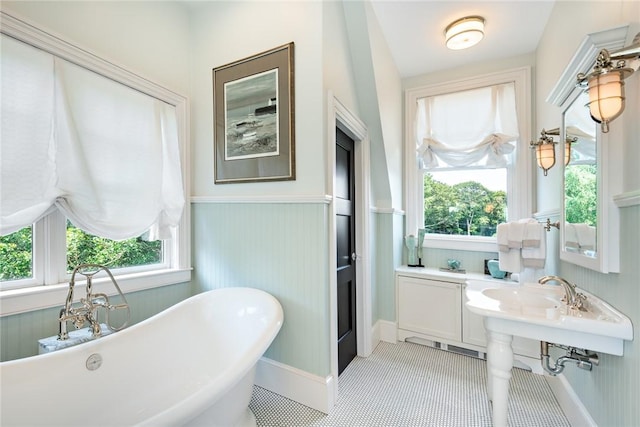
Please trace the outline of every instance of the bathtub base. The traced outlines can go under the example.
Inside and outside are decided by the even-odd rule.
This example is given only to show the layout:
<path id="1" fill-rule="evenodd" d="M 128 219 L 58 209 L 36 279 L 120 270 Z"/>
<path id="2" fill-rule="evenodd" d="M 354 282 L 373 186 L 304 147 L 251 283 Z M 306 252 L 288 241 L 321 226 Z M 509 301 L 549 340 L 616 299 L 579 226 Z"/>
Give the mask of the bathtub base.
<path id="1" fill-rule="evenodd" d="M 254 414 L 249 407 L 248 409 L 247 407 L 244 420 L 240 423 L 239 427 L 255 427 L 257 426 L 257 422 L 256 418 Z"/>
<path id="2" fill-rule="evenodd" d="M 239 380 L 239 382 L 220 399 L 198 416 L 187 423 L 184 427 L 256 427 L 256 420 L 255 416 L 248 406 L 250 402 L 253 391 L 256 367 L 254 365 L 247 374 Z"/>

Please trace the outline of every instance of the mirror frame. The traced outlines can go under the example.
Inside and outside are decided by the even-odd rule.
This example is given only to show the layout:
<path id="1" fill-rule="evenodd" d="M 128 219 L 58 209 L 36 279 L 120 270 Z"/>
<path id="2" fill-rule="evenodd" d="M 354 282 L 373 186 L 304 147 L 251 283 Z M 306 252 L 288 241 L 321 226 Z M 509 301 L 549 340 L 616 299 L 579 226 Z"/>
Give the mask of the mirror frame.
<path id="1" fill-rule="evenodd" d="M 622 153 L 623 125 L 611 126 L 610 133 L 602 133 L 598 125 L 596 146 L 597 162 L 597 215 L 596 256 L 592 257 L 565 250 L 565 226 L 564 167 L 564 143 L 559 151 L 559 164 L 563 168 L 562 179 L 563 196 L 561 204 L 560 235 L 560 260 L 603 273 L 619 272 L 619 251 L 620 247 L 619 220 L 619 211 L 614 201 L 614 196 L 618 194 L 622 187 Z M 583 89 L 576 88 L 576 77 L 578 73 L 588 73 L 592 69 L 598 52 L 604 48 L 611 50 L 625 46 L 629 25 L 587 35 L 552 90 L 546 101 L 562 109 L 562 127 L 560 142 L 565 142 L 564 117 L 567 110 L 573 103 Z M 620 116 L 619 121 L 625 118 Z"/>

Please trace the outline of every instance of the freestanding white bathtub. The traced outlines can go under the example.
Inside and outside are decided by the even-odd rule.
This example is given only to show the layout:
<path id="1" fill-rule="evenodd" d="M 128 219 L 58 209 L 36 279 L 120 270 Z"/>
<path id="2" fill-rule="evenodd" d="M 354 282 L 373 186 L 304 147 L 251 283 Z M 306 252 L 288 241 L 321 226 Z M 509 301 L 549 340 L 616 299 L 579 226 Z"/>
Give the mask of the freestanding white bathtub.
<path id="1" fill-rule="evenodd" d="M 0 423 L 3 427 L 18 426 L 180 426 L 236 426 L 255 425 L 255 418 L 248 407 L 252 391 L 256 363 L 266 350 L 279 331 L 283 321 L 283 313 L 279 302 L 266 292 L 250 288 L 223 288 L 196 295 L 138 324 L 117 333 L 84 344 L 47 354 L 0 363 L 1 401 Z"/>

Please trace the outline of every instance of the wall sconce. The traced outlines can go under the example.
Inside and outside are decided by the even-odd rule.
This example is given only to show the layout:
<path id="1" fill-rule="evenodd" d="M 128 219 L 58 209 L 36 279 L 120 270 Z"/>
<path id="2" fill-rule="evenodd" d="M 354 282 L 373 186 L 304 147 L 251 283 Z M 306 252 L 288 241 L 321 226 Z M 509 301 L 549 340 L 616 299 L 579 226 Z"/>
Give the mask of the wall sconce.
<path id="1" fill-rule="evenodd" d="M 543 171 L 546 177 L 549 169 L 554 166 L 556 161 L 555 156 L 555 144 L 557 144 L 550 135 L 559 135 L 559 128 L 558 128 L 547 131 L 544 128 L 541 132 L 541 136 L 539 140 L 535 142 L 531 141 L 530 146 L 531 148 L 536 150 L 536 156 L 537 164 Z"/>
<path id="2" fill-rule="evenodd" d="M 640 60 L 640 32 L 634 38 L 632 45 L 610 52 L 606 49 L 602 49 L 599 53 L 593 70 L 590 74 L 579 73 L 577 77 L 578 85 L 585 88 L 589 95 L 589 108 L 592 119 L 601 125 L 602 132 L 606 134 L 609 130 L 609 122 L 618 117 L 623 111 L 625 106 L 624 85 L 623 81 L 634 72 L 634 68 L 627 68 L 627 60 Z M 634 66 L 637 71 L 640 62 Z"/>
<path id="3" fill-rule="evenodd" d="M 459 50 L 468 48 L 476 44 L 482 40 L 484 36 L 484 18 L 477 16 L 469 16 L 460 19 L 448 25 L 445 30 L 446 47 L 453 50 Z"/>

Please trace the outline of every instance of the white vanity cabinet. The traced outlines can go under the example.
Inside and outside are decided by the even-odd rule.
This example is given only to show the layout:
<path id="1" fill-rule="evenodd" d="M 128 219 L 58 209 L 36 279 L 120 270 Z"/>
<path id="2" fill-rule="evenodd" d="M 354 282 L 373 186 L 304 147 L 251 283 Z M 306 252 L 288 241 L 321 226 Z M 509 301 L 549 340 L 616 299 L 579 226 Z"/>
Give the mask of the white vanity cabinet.
<path id="1" fill-rule="evenodd" d="M 397 279 L 398 289 L 398 326 L 400 335 L 404 335 L 403 339 L 418 333 L 421 337 L 436 340 L 444 339 L 446 341 L 461 341 L 461 333 L 462 285 L 458 283 L 399 275 Z"/>
<path id="2" fill-rule="evenodd" d="M 468 279 L 492 280 L 481 274 L 460 274 L 425 268 L 399 267 L 396 272 L 397 312 L 397 322 L 398 340 L 403 341 L 409 338 L 416 338 L 433 342 L 442 347 L 456 347 L 478 352 L 480 356 L 486 352 L 487 340 L 482 316 L 473 313 L 466 308 L 465 304 L 467 300 L 464 290 Z M 514 336 L 513 346 L 515 354 L 531 358 L 539 359 L 539 342 Z"/>

